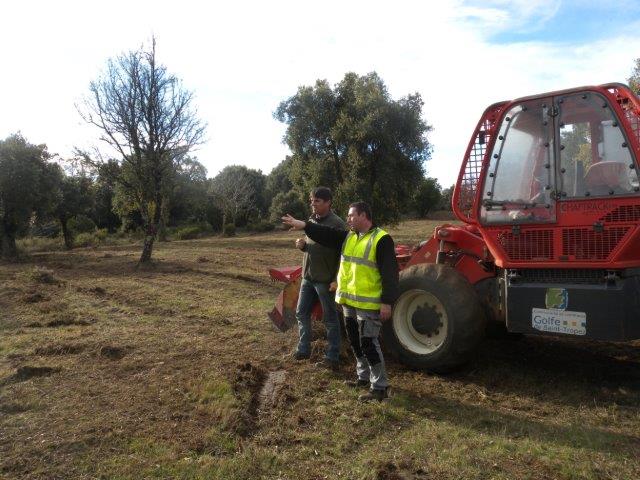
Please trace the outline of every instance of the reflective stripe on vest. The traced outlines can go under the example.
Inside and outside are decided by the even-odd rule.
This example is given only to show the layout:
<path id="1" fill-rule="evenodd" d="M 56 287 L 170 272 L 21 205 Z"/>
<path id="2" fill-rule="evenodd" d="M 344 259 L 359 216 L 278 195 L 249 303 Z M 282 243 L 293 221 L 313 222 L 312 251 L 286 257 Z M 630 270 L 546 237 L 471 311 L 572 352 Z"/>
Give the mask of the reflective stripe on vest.
<path id="1" fill-rule="evenodd" d="M 355 232 L 349 232 L 343 244 L 340 267 L 338 274 L 338 286 L 336 294 L 336 302 L 358 308 L 370 310 L 378 310 L 381 304 L 382 284 L 376 261 L 376 249 L 378 241 L 388 233 L 378 228 L 375 228 L 360 237 Z"/>

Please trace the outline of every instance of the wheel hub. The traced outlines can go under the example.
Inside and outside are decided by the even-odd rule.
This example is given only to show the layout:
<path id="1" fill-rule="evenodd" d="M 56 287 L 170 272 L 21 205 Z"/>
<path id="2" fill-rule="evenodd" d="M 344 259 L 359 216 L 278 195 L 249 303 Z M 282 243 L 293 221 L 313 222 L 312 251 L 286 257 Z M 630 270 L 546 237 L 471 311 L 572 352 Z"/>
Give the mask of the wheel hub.
<path id="1" fill-rule="evenodd" d="M 428 336 L 437 335 L 442 325 L 441 315 L 434 306 L 427 304 L 423 305 L 423 306 L 416 308 L 411 318 L 411 323 L 413 327 L 419 334 Z"/>

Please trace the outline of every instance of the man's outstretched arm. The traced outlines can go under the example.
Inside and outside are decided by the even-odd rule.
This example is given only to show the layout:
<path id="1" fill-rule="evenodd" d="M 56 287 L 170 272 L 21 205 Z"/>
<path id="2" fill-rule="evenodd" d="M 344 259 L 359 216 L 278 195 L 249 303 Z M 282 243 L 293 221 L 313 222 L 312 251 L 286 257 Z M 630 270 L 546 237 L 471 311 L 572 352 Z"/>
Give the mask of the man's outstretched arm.
<path id="1" fill-rule="evenodd" d="M 345 239 L 349 232 L 323 225 L 311 222 L 299 220 L 288 214 L 282 217 L 283 223 L 290 226 L 292 230 L 304 230 L 308 237 L 321 245 L 338 250 L 340 250 Z"/>

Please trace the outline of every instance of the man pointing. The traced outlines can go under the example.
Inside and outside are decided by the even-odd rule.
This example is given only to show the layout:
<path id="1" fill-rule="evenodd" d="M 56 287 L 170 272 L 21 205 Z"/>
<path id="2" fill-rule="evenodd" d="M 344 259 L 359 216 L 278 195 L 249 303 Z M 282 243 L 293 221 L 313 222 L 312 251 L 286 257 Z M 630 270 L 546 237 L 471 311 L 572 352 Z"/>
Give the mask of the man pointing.
<path id="1" fill-rule="evenodd" d="M 391 318 L 392 306 L 398 295 L 398 269 L 393 241 L 389 234 L 373 224 L 370 206 L 363 201 L 350 204 L 347 219 L 347 223 L 351 231 L 347 232 L 316 224 L 295 219 L 289 215 L 282 217 L 283 222 L 296 230 L 304 230 L 307 236 L 319 244 L 342 250 L 337 280 L 336 302 L 342 305 L 345 319 L 345 326 L 350 343 L 356 359 L 357 380 L 347 383 L 352 386 L 369 386 L 369 392 L 358 397 L 363 401 L 382 400 L 387 397 L 389 384 L 384 361 L 378 338 L 383 321 Z"/>

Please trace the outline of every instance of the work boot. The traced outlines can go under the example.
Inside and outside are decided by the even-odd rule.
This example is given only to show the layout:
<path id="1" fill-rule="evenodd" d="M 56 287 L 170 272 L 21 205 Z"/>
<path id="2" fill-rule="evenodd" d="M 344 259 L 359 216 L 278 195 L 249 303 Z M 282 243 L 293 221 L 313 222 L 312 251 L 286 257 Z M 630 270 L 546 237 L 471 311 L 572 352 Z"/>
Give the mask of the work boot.
<path id="1" fill-rule="evenodd" d="M 322 368 L 335 372 L 339 371 L 339 362 L 324 358 L 322 361 L 314 363 L 315 367 Z"/>
<path id="2" fill-rule="evenodd" d="M 376 400 L 380 402 L 388 398 L 388 388 L 384 389 L 371 389 L 366 393 L 359 396 L 359 400 L 363 402 L 368 402 Z"/>
<path id="3" fill-rule="evenodd" d="M 300 361 L 310 359 L 310 353 L 305 354 L 298 351 L 294 351 L 291 355 L 291 359 L 292 358 L 297 361 Z"/>
<path id="4" fill-rule="evenodd" d="M 355 380 L 348 380 L 344 381 L 344 384 L 349 387 L 354 389 L 359 388 L 364 388 L 369 389 L 370 385 L 370 384 L 369 380 L 363 379 L 357 379 Z"/>

